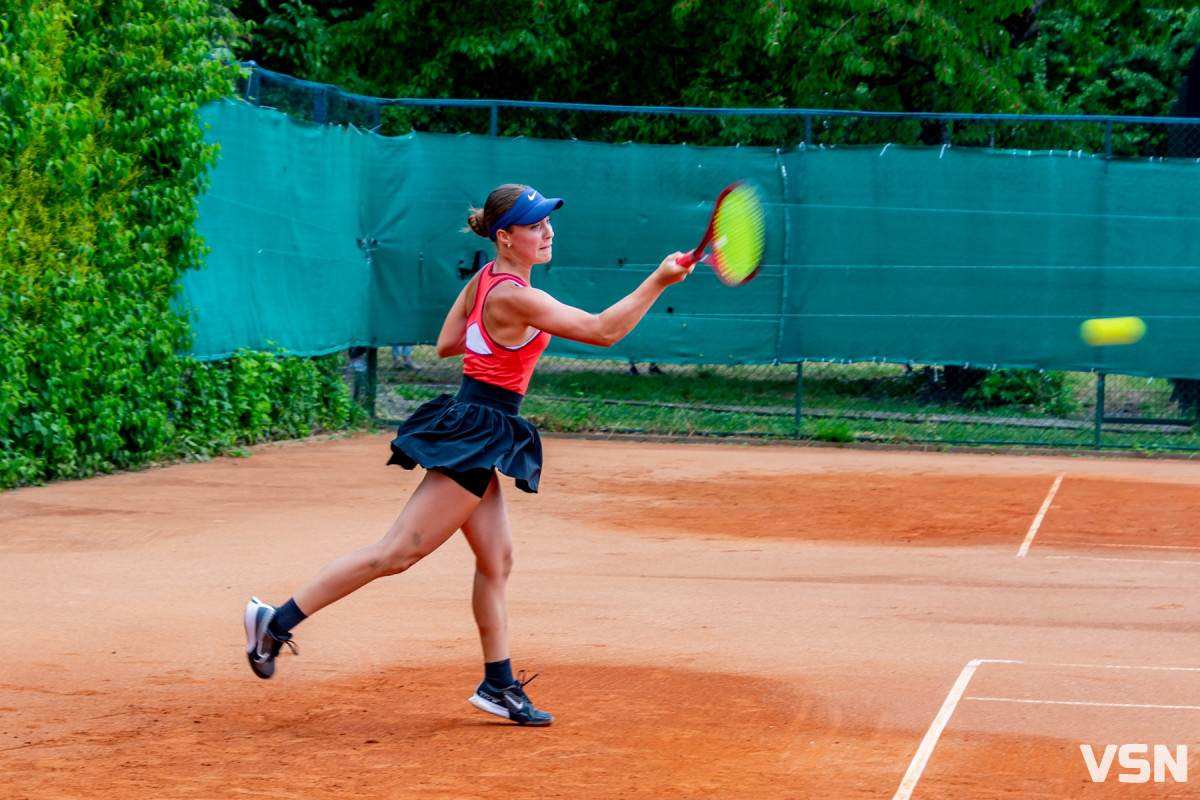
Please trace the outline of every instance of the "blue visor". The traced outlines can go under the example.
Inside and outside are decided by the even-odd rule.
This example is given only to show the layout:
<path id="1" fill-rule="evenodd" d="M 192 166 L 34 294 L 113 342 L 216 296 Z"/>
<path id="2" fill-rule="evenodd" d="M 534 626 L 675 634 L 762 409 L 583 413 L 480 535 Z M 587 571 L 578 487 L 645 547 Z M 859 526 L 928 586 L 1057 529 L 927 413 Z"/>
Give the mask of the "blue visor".
<path id="1" fill-rule="evenodd" d="M 512 225 L 527 225 L 535 223 L 549 216 L 551 212 L 561 207 L 564 201 L 560 198 L 546 198 L 530 187 L 526 187 L 526 191 L 522 193 L 510 209 L 497 220 L 489 229 L 489 237 L 494 241 L 498 230 L 507 228 Z"/>

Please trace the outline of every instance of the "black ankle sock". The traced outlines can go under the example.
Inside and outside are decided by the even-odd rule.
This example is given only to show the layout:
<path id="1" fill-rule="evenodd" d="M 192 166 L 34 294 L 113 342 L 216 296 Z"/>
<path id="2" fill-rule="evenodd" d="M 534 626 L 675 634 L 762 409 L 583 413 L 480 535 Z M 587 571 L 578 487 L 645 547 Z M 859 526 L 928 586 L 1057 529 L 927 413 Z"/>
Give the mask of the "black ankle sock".
<path id="1" fill-rule="evenodd" d="M 279 607 L 268 625 L 269 631 L 277 638 L 283 638 L 297 625 L 308 616 L 300 610 L 293 599 L 289 599 L 285 604 Z"/>
<path id="2" fill-rule="evenodd" d="M 511 664 L 511 659 L 494 662 L 485 662 L 485 680 L 494 690 L 499 691 L 511 685 L 515 682 L 512 671 Z"/>

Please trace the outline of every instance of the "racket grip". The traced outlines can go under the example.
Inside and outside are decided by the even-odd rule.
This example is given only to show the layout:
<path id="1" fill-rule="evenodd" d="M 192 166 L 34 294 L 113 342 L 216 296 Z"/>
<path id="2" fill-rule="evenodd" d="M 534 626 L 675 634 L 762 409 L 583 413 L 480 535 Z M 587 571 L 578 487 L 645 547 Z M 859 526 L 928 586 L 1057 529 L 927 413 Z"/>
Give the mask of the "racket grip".
<path id="1" fill-rule="evenodd" d="M 688 267 L 695 263 L 698 259 L 694 251 L 683 254 L 677 260 L 677 265 L 681 267 Z"/>

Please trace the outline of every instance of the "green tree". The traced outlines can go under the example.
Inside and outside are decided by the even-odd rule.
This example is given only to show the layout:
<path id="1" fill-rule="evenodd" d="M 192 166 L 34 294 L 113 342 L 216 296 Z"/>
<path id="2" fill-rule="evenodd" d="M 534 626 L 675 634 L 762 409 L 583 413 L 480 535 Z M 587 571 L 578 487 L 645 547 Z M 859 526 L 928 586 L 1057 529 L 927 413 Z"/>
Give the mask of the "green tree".
<path id="1" fill-rule="evenodd" d="M 1032 112 L 1161 116 L 1168 111 L 1200 39 L 1200 9 L 1193 7 L 1157 7 L 1130 0 L 1094 0 L 1090 2 L 1047 5 L 1038 15 L 1033 37 L 1016 78 L 1029 86 L 1028 103 Z"/>
<path id="2" fill-rule="evenodd" d="M 255 0 L 242 10 L 261 20 L 250 49 L 263 66 L 364 94 L 388 97 L 488 98 L 653 105 L 821 108 L 882 111 L 1159 113 L 1199 34 L 1196 9 L 1150 6 L 1129 0 L 1093 0 L 1077 3 L 1030 0 L 994 0 L 990 3 L 922 0 L 753 0 L 615 0 L 599 4 L 570 0 L 465 0 L 454 5 L 430 0 L 345 1 L 319 7 L 299 1 Z"/>

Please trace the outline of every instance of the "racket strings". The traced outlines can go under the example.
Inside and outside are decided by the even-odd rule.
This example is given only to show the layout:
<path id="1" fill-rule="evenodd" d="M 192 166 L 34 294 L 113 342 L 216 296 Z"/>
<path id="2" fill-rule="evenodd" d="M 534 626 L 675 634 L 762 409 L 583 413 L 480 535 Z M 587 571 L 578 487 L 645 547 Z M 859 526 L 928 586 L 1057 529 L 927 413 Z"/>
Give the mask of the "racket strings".
<path id="1" fill-rule="evenodd" d="M 751 187 L 743 185 L 727 194 L 714 219 L 714 235 L 711 247 L 711 265 L 726 282 L 735 284 L 745 282 L 757 272 L 762 260 L 765 242 L 765 214 L 758 192 Z"/>

